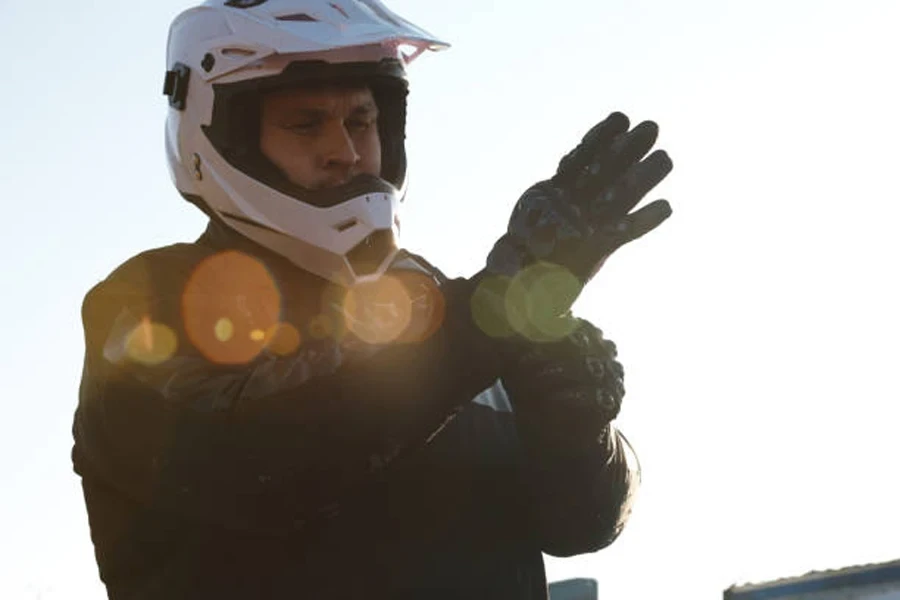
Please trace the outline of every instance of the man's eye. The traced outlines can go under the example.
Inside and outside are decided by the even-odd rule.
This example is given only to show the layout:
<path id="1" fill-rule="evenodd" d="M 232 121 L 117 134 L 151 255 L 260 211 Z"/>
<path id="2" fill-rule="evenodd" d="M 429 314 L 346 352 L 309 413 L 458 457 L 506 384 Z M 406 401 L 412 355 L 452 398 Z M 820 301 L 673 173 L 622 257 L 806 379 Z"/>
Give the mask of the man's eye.
<path id="1" fill-rule="evenodd" d="M 306 134 L 311 133 L 320 125 L 316 122 L 303 122 L 301 123 L 295 123 L 287 126 L 286 129 L 299 134 Z"/>
<path id="2" fill-rule="evenodd" d="M 368 130 L 372 126 L 375 124 L 375 120 L 352 120 L 347 123 L 347 126 L 350 131 L 355 131 L 359 132 Z"/>

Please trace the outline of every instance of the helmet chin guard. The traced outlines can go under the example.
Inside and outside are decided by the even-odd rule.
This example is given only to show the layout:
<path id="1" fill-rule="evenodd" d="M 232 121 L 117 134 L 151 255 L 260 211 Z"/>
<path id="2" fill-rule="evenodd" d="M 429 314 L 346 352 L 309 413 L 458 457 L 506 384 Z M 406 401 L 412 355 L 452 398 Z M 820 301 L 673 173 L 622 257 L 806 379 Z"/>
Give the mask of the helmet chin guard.
<path id="1" fill-rule="evenodd" d="M 377 278 L 388 267 L 397 250 L 400 204 L 404 196 L 406 179 L 405 134 L 407 82 L 404 67 L 423 51 L 443 49 L 447 45 L 391 12 L 379 0 L 210 0 L 177 16 L 170 29 L 165 87 L 170 106 L 166 126 L 167 161 L 175 184 L 183 196 L 238 233 L 283 256 L 305 270 L 345 286 Z M 378 127 L 383 159 L 381 177 L 362 175 L 338 187 L 312 191 L 293 184 L 259 152 L 260 96 L 263 92 L 319 84 L 368 86 L 379 109 Z"/>

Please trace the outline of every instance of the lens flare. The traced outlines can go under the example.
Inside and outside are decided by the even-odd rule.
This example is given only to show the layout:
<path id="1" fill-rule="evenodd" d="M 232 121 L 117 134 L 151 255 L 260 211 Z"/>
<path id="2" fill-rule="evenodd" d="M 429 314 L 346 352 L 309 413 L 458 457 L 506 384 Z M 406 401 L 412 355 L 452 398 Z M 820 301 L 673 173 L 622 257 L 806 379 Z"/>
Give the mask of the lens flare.
<path id="1" fill-rule="evenodd" d="M 312 318 L 308 326 L 308 332 L 310 337 L 316 340 L 323 340 L 333 336 L 336 331 L 332 318 L 324 314 L 319 314 Z"/>
<path id="2" fill-rule="evenodd" d="M 328 284 L 321 292 L 319 299 L 318 314 L 307 326 L 309 336 L 314 339 L 323 339 L 327 337 L 340 342 L 348 332 L 345 318 L 342 313 L 344 300 L 347 293 L 347 288 L 341 285 L 333 284 Z"/>
<path id="3" fill-rule="evenodd" d="M 127 336 L 125 342 L 125 354 L 132 361 L 149 366 L 161 364 L 173 356 L 177 349 L 177 336 L 171 328 L 161 323 L 154 323 L 146 316 Z"/>
<path id="4" fill-rule="evenodd" d="M 471 298 L 471 309 L 473 320 L 478 327 L 488 336 L 496 338 L 504 338 L 513 335 L 515 331 L 510 322 L 506 307 L 506 296 L 511 280 L 505 276 L 487 276 L 479 283 Z"/>
<path id="5" fill-rule="evenodd" d="M 275 325 L 266 332 L 267 346 L 269 351 L 279 356 L 287 356 L 296 352 L 300 345 L 301 339 L 300 332 L 294 326 L 289 323 L 282 322 Z"/>
<path id="6" fill-rule="evenodd" d="M 375 345 L 387 344 L 397 340 L 409 327 L 412 316 L 412 300 L 407 290 L 401 281 L 390 275 L 385 275 L 372 282 L 361 284 L 349 289 L 343 301 L 343 311 L 349 331 L 367 343 Z"/>
<path id="7" fill-rule="evenodd" d="M 234 325 L 232 321 L 225 316 L 217 321 L 214 327 L 214 333 L 217 340 L 223 343 L 231 340 L 234 334 Z"/>
<path id="8" fill-rule="evenodd" d="M 506 314 L 510 324 L 520 334 L 534 341 L 551 341 L 558 340 L 571 333 L 575 325 L 573 320 L 559 318 L 568 312 L 581 290 L 581 283 L 572 273 L 560 266 L 548 263 L 537 263 L 518 273 L 510 283 L 505 299 Z"/>
<path id="9" fill-rule="evenodd" d="M 280 321 L 281 299 L 277 285 L 263 264 L 250 256 L 236 251 L 227 251 L 211 256 L 200 263 L 190 277 L 182 297 L 182 316 L 187 335 L 193 345 L 210 361 L 221 364 L 244 364 L 254 359 L 266 347 L 267 337 L 256 332 L 268 332 Z"/>
<path id="10" fill-rule="evenodd" d="M 437 282 L 430 276 L 425 273 L 414 271 L 400 271 L 392 276 L 401 283 L 410 301 L 411 312 L 409 321 L 406 328 L 396 340 L 400 343 L 414 343 L 421 342 L 429 338 L 440 328 L 443 323 L 446 311 L 446 305 L 444 296 Z"/>

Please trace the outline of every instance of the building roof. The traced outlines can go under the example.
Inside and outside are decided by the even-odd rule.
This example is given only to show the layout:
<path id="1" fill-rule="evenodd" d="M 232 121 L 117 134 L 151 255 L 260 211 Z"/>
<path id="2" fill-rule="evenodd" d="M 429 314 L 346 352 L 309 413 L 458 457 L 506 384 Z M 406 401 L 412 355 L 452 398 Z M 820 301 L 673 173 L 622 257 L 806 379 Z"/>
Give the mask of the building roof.
<path id="1" fill-rule="evenodd" d="M 724 591 L 724 600 L 768 600 L 806 593 L 895 582 L 900 582 L 900 559 L 891 562 L 854 566 L 835 570 L 815 571 L 799 576 L 783 578 L 768 582 L 733 586 Z"/>

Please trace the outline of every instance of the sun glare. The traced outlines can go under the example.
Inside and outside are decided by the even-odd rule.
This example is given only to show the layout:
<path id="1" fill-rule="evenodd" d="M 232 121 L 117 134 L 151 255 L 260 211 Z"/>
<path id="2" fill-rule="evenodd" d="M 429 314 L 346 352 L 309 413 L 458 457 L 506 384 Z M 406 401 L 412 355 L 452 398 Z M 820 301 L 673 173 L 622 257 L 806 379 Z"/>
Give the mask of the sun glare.
<path id="1" fill-rule="evenodd" d="M 130 360 L 144 365 L 153 366 L 163 363 L 174 355 L 177 349 L 177 336 L 171 328 L 161 323 L 154 323 L 146 316 L 127 336 L 125 342 L 125 353 Z"/>
<path id="2" fill-rule="evenodd" d="M 212 256 L 198 265 L 191 277 L 182 296 L 182 316 L 186 333 L 193 345 L 210 361 L 221 364 L 244 364 L 254 359 L 266 346 L 267 337 L 264 332 L 273 331 L 280 320 L 281 298 L 277 285 L 265 267 L 256 259 L 236 251 L 227 251 Z"/>
<path id="3" fill-rule="evenodd" d="M 472 298 L 471 308 L 474 321 L 483 332 L 492 337 L 507 337 L 516 333 L 535 341 L 551 341 L 560 339 L 571 332 L 573 321 L 559 318 L 568 311 L 581 290 L 581 284 L 575 276 L 563 267 L 547 263 L 538 263 L 520 272 L 513 279 L 503 276 L 489 276 L 481 281 Z"/>
<path id="4" fill-rule="evenodd" d="M 412 300 L 403 283 L 394 277 L 386 275 L 373 282 L 359 285 L 348 290 L 343 303 L 343 311 L 349 331 L 364 341 L 373 345 L 390 343 L 398 339 L 410 325 L 412 314 Z"/>

